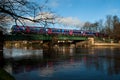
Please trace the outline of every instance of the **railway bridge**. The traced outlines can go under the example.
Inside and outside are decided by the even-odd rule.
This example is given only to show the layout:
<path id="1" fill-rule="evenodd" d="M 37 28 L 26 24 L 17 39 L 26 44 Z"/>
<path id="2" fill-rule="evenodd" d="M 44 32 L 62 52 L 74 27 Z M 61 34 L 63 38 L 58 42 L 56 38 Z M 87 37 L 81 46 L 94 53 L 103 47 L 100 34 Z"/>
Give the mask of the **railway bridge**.
<path id="1" fill-rule="evenodd" d="M 5 35 L 4 37 L 4 41 L 7 41 L 5 42 L 10 41 L 14 41 L 15 43 L 19 43 L 20 44 L 22 42 L 30 43 L 28 42 L 33 43 L 37 43 L 35 42 L 40 43 L 48 43 L 53 45 L 56 44 L 61 44 L 59 45 L 63 44 L 61 45 L 68 44 L 75 44 L 77 46 L 81 45 L 79 46 L 86 46 L 84 45 L 88 44 L 89 40 L 89 36 L 77 36 L 71 35 L 73 36 L 69 35 L 55 35 L 41 34 L 37 35 L 39 34 L 22 34 L 24 35 L 18 34 L 20 35 Z M 90 44 L 92 43 L 91 41 Z"/>
<path id="2" fill-rule="evenodd" d="M 53 40 L 55 38 L 58 40 L 87 40 L 88 38 L 88 36 L 77 36 L 71 35 L 73 36 L 67 35 L 54 35 L 40 34 L 41 35 L 35 34 L 26 34 L 22 35 L 20 34 L 18 35 L 5 35 L 4 38 L 5 41 L 18 41 L 25 40 L 30 41 L 34 41 L 38 40 L 36 41 L 41 40 L 45 41 L 49 40 Z"/>

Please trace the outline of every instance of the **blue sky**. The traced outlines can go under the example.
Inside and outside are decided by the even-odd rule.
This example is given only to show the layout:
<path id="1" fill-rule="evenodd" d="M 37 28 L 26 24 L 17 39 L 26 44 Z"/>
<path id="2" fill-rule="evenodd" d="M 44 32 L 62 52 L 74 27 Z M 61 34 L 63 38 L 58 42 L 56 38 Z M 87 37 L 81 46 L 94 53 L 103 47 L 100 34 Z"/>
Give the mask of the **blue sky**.
<path id="1" fill-rule="evenodd" d="M 56 26 L 60 28 L 79 29 L 83 26 L 85 22 L 88 22 L 86 21 L 93 23 L 100 20 L 103 20 L 104 23 L 107 15 L 113 15 L 111 16 L 117 15 L 120 19 L 120 0 L 48 0 L 48 3 L 46 5 L 59 16 L 60 16 L 59 21 L 60 24 L 50 25 L 50 27 L 56 27 Z M 37 4 L 41 3 L 39 4 L 44 4 L 43 2 L 46 0 L 31 0 L 29 1 L 33 1 L 37 3 Z M 28 23 L 27 25 L 35 25 L 39 26 L 39 24 L 34 23 L 36 24 L 31 23 L 33 24 Z M 80 28 L 78 28 L 79 26 Z"/>
<path id="2" fill-rule="evenodd" d="M 88 22 L 92 22 L 99 21 L 100 19 L 104 20 L 105 19 L 107 15 L 116 15 L 120 17 L 120 0 L 49 0 L 49 5 L 52 9 L 54 11 L 61 16 L 66 17 L 71 17 L 76 18 L 83 22 L 90 21 Z"/>

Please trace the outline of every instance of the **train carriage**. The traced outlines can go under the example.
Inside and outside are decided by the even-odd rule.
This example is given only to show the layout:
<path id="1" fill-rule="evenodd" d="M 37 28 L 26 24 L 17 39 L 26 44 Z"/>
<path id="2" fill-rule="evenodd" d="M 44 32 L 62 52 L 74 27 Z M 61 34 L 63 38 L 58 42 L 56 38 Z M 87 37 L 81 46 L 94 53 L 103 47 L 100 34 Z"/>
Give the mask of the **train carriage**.
<path id="1" fill-rule="evenodd" d="M 104 34 L 99 34 L 101 33 L 91 31 L 77 30 L 64 29 L 56 28 L 46 28 L 42 27 L 30 26 L 24 26 L 14 25 L 14 27 L 13 25 L 11 29 L 12 33 L 19 34 L 17 33 L 31 34 L 46 34 L 50 35 L 55 34 L 59 35 L 60 34 L 65 35 L 69 35 L 82 36 L 99 36 L 97 37 L 102 36 L 104 36 Z"/>
<path id="2" fill-rule="evenodd" d="M 25 31 L 25 27 L 23 26 L 13 25 L 11 29 L 11 32 L 14 33 L 24 33 Z"/>
<path id="3" fill-rule="evenodd" d="M 35 34 L 40 34 L 44 33 L 44 31 L 43 27 L 33 27 L 27 26 L 26 29 L 26 33 Z"/>
<path id="4" fill-rule="evenodd" d="M 83 31 L 79 30 L 73 30 L 73 35 L 77 35 L 75 36 L 79 35 L 78 36 L 82 35 Z"/>

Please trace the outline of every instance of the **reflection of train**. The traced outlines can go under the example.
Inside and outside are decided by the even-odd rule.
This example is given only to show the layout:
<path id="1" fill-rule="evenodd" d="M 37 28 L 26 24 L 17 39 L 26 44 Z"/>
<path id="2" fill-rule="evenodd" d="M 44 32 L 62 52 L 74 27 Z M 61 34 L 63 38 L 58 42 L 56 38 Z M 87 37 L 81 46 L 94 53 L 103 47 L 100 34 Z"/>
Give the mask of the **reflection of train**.
<path id="1" fill-rule="evenodd" d="M 62 29 L 56 28 L 47 28 L 41 27 L 27 26 L 22 26 L 14 25 L 14 27 L 13 25 L 11 29 L 13 34 L 14 32 L 15 34 L 18 33 L 31 34 L 50 34 L 48 35 L 53 34 L 58 34 L 71 35 L 85 36 L 99 36 L 100 34 L 101 33 L 89 31 L 77 30 Z"/>

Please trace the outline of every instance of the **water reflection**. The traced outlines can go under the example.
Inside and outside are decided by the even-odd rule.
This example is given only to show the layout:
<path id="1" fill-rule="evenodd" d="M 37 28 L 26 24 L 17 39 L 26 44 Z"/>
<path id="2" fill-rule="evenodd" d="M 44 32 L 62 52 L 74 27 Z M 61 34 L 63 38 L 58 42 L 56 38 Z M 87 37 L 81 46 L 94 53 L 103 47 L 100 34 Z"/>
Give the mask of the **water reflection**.
<path id="1" fill-rule="evenodd" d="M 98 80 L 119 80 L 120 78 L 120 48 L 102 47 L 83 48 L 78 48 L 78 49 L 66 47 L 60 47 L 51 50 L 47 49 L 22 49 L 14 48 L 10 49 L 4 48 L 4 55 L 6 59 L 7 62 L 4 68 L 5 68 L 5 70 L 12 74 L 16 79 L 17 80 L 39 80 L 41 79 L 50 80 L 89 80 L 93 79 Z M 16 58 L 17 56 L 17 60 Z M 67 77 L 64 77 L 65 76 Z"/>
<path id="2" fill-rule="evenodd" d="M 42 49 L 38 50 L 34 50 L 24 49 L 19 49 L 15 48 L 9 49 L 4 48 L 4 57 L 7 58 L 21 59 L 22 57 L 22 59 L 25 58 L 29 58 L 33 56 L 37 56 L 35 57 L 39 56 L 39 59 L 41 57 L 42 59 L 43 55 L 43 50 Z"/>

